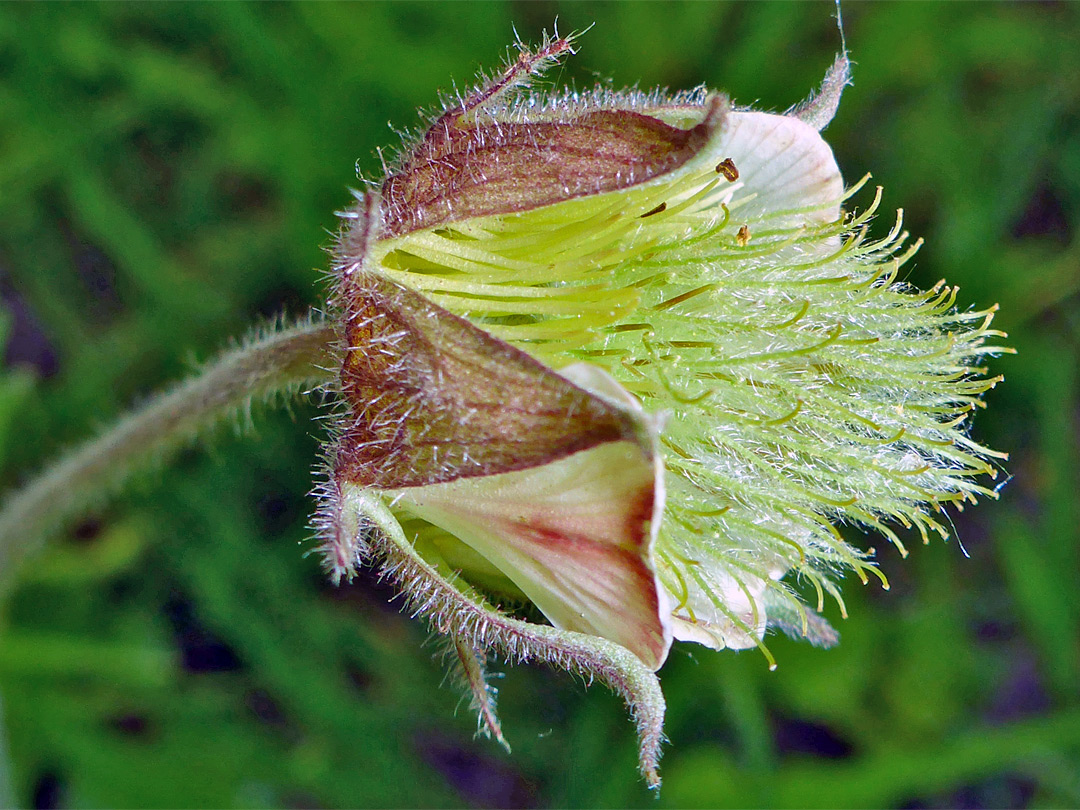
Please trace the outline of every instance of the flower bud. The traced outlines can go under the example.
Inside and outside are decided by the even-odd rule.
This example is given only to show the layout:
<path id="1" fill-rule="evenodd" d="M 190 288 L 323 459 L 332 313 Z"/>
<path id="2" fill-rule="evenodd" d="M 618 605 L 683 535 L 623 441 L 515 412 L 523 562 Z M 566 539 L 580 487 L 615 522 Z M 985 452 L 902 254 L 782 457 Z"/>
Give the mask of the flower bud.
<path id="1" fill-rule="evenodd" d="M 843 206 L 860 185 L 846 191 L 831 150 L 820 136 L 846 82 L 847 59 L 839 59 L 817 100 L 788 116 L 740 110 L 713 92 L 540 94 L 519 90 L 529 77 L 572 48 L 569 39 L 547 41 L 441 113 L 378 184 L 347 211 L 336 253 L 334 303 L 340 315 L 342 416 L 331 458 L 320 522 L 328 568 L 337 579 L 371 556 L 440 632 L 453 636 L 467 673 L 490 647 L 597 675 L 628 697 L 643 733 L 643 771 L 654 778 L 659 729 L 640 671 L 658 669 L 675 638 L 719 648 L 761 647 L 770 626 L 828 647 L 837 635 L 793 587 L 809 582 L 819 611 L 843 569 L 885 578 L 835 527 L 846 521 L 881 532 L 903 552 L 902 541 L 886 522 L 945 537 L 941 508 L 994 493 L 978 481 L 998 455 L 969 439 L 962 423 L 998 378 L 986 377 L 980 358 L 1007 350 L 990 344 L 992 312 L 957 312 L 954 289 L 941 284 L 923 293 L 898 280 L 899 267 L 913 254 L 899 223 L 879 242 L 866 237 L 881 196 L 859 214 Z M 499 736 L 481 676 L 471 680 L 488 730 Z"/>

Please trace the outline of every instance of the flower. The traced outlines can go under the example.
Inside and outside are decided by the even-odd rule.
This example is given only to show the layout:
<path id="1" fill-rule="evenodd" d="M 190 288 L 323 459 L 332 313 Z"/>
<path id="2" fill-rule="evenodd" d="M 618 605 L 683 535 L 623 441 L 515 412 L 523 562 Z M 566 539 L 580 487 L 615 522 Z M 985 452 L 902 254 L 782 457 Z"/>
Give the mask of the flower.
<path id="1" fill-rule="evenodd" d="M 335 254 L 333 303 L 340 316 L 340 416 L 317 521 L 327 566 L 336 580 L 371 558 L 402 588 L 412 607 L 451 639 L 486 730 L 502 739 L 483 669 L 489 648 L 598 676 L 627 698 L 642 735 L 642 771 L 655 784 L 663 704 L 654 676 L 675 639 L 731 649 L 761 647 L 769 626 L 828 647 L 838 636 L 819 614 L 828 593 L 844 608 L 836 580 L 843 571 L 886 579 L 836 528 L 851 523 L 879 531 L 906 554 L 889 522 L 946 538 L 941 509 L 995 493 L 979 477 L 995 475 L 994 452 L 969 439 L 963 423 L 999 377 L 987 377 L 981 359 L 1007 350 L 993 344 L 992 311 L 957 311 L 955 288 L 912 289 L 897 273 L 915 251 L 899 223 L 880 241 L 866 235 L 882 194 L 860 213 L 844 206 L 864 183 L 848 189 L 819 130 L 831 117 L 847 78 L 847 60 L 839 58 L 818 97 L 785 116 L 745 110 L 704 89 L 678 94 L 595 91 L 546 94 L 521 90 L 529 78 L 572 49 L 571 39 L 549 39 L 440 113 L 392 167 L 347 211 Z M 799 597 L 800 582 L 817 593 L 813 608 Z"/>

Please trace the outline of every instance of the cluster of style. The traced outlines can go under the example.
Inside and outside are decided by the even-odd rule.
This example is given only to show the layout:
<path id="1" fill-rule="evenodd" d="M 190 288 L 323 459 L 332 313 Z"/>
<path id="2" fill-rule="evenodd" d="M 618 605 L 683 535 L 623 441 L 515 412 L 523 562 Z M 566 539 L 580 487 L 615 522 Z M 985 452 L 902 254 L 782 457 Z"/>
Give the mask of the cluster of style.
<path id="1" fill-rule="evenodd" d="M 345 211 L 334 258 L 331 308 L 338 322 L 341 414 L 328 459 L 317 524 L 327 568 L 336 581 L 371 561 L 404 592 L 411 609 L 451 640 L 485 730 L 502 740 L 483 666 L 492 650 L 512 660 L 538 660 L 601 679 L 625 697 L 639 726 L 642 773 L 654 785 L 664 703 L 654 675 L 676 639 L 732 650 L 759 647 L 770 627 L 827 647 L 838 637 L 819 613 L 828 594 L 844 609 L 836 581 L 845 571 L 884 580 L 865 552 L 850 545 L 836 527 L 855 524 L 881 533 L 904 553 L 901 539 L 887 524 L 945 538 L 941 508 L 993 494 L 978 478 L 994 475 L 993 452 L 970 439 L 963 423 L 998 378 L 986 376 L 982 358 L 1007 350 L 993 344 L 992 311 L 957 311 L 955 288 L 912 289 L 897 273 L 919 245 L 906 246 L 900 222 L 881 240 L 866 238 L 881 193 L 861 212 L 845 205 L 851 195 L 819 130 L 831 119 L 848 76 L 846 58 L 838 59 L 817 96 L 785 115 L 744 110 L 706 89 L 673 95 L 605 90 L 548 94 L 529 90 L 527 81 L 573 47 L 569 39 L 549 39 L 441 110 L 389 170 Z M 817 595 L 807 606 L 794 585 Z"/>

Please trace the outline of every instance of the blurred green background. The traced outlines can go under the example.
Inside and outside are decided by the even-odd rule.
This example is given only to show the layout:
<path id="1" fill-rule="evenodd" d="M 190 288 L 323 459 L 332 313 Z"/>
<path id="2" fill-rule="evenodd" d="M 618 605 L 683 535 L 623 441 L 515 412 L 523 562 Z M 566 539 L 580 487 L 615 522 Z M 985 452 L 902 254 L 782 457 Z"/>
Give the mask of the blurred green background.
<path id="1" fill-rule="evenodd" d="M 314 404 L 261 413 L 247 436 L 224 429 L 74 528 L 25 571 L 0 608 L 0 676 L 6 756 L 0 760 L 1 804 L 85 807 L 609 806 L 960 807 L 1078 806 L 1080 799 L 1080 553 L 1078 360 L 1080 340 L 1080 7 L 1070 4 L 851 4 L 843 8 L 856 79 L 827 135 L 850 182 L 869 170 L 926 244 L 909 273 L 923 287 L 942 277 L 960 285 L 963 307 L 1001 303 L 999 322 L 1021 353 L 992 363 L 1006 377 L 974 424 L 979 439 L 1013 454 L 1002 499 L 954 516 L 968 559 L 955 542 L 915 548 L 907 562 L 883 550 L 892 592 L 848 582 L 841 646 L 824 652 L 777 637 L 769 643 L 781 666 L 770 674 L 762 657 L 677 646 L 661 675 L 670 706 L 663 790 L 657 803 L 636 777 L 633 731 L 617 698 L 547 669 L 512 668 L 499 683 L 501 715 L 514 755 L 474 735 L 475 719 L 443 677 L 436 646 L 372 578 L 337 589 L 327 585 L 305 547 L 310 472 L 322 436 Z M 377 174 L 376 147 L 400 143 L 394 131 L 416 125 L 415 109 L 500 62 L 514 30 L 531 41 L 558 16 L 561 31 L 596 25 L 555 81 L 726 88 L 739 102 L 780 110 L 800 100 L 820 79 L 839 46 L 831 4 L 632 3 L 260 4 L 0 5 L 0 335 L 6 348 L 0 386 L 0 486 L 6 489 L 260 320 L 317 305 L 329 231 L 356 173 Z"/>

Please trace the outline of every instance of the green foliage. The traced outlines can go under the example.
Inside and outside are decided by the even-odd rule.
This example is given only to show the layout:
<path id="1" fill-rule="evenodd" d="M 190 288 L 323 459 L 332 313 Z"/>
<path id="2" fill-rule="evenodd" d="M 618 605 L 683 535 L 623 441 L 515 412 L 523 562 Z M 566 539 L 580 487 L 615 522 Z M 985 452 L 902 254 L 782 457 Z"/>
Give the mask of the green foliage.
<path id="1" fill-rule="evenodd" d="M 942 276 L 961 287 L 962 306 L 1002 305 L 998 321 L 1020 354 L 993 363 L 1007 377 L 974 422 L 979 440 L 1012 453 L 1003 500 L 952 516 L 970 559 L 953 543 L 914 547 L 907 562 L 875 538 L 892 592 L 850 584 L 840 646 L 829 652 L 771 639 L 780 668 L 770 674 L 762 657 L 679 646 L 661 675 L 670 708 L 662 806 L 1050 806 L 1080 804 L 1080 498 L 1080 378 L 1080 71 L 1078 10 L 1072 5 L 913 5 L 845 7 L 855 78 L 827 135 L 850 182 L 869 169 L 926 244 L 912 265 L 910 280 L 926 288 Z M 501 59 L 514 25 L 529 40 L 558 15 L 561 31 L 595 25 L 561 78 L 688 87 L 702 82 L 730 91 L 739 102 L 783 110 L 817 84 L 837 48 L 829 6 L 814 4 L 432 4 L 7 5 L 0 7 L 0 276 L 7 354 L 0 382 L 0 484 L 6 489 L 161 386 L 262 319 L 319 303 L 323 248 L 356 166 L 369 178 L 379 173 L 375 147 L 397 144 L 384 124 L 412 128 L 415 109 Z M 207 451 L 191 451 L 76 528 L 26 571 L 0 608 L 0 688 L 15 802 L 88 806 L 655 806 L 636 778 L 634 732 L 615 697 L 542 670 L 514 669 L 499 684 L 502 722 L 514 755 L 472 735 L 474 721 L 446 687 L 423 628 L 397 613 L 387 591 L 369 580 L 334 590 L 304 554 L 310 478 L 320 436 L 317 403 L 299 403 L 290 412 L 261 412 L 248 436 L 218 435 Z"/>

